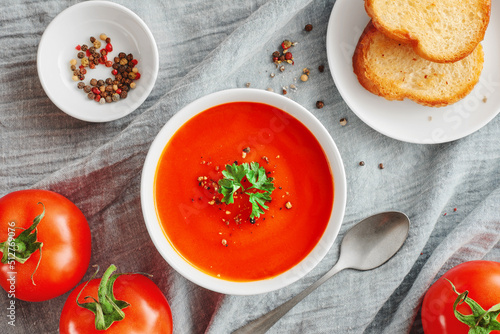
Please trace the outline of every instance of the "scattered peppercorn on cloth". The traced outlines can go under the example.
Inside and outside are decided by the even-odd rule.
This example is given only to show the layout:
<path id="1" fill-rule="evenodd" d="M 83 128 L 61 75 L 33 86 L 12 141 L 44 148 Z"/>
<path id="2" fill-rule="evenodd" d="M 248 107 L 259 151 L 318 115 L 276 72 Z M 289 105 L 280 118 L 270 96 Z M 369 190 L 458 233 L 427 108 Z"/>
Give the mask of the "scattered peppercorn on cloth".
<path id="1" fill-rule="evenodd" d="M 361 121 L 348 107 L 340 95 L 329 71 L 326 50 L 326 28 L 335 0 L 161 1 L 117 1 L 140 16 L 150 28 L 157 42 L 160 58 L 160 68 L 155 87 L 146 101 L 133 113 L 121 119 L 105 123 L 89 123 L 72 118 L 58 109 L 45 94 L 37 75 L 36 62 L 37 48 L 44 30 L 57 14 L 77 1 L 43 1 L 17 0 L 2 3 L 0 13 L 0 183 L 0 197 L 16 190 L 31 188 L 51 189 L 67 197 L 79 207 L 88 219 L 92 234 L 92 263 L 104 268 L 113 262 L 121 272 L 148 272 L 167 298 L 172 309 L 175 333 L 229 333 L 286 301 L 322 276 L 338 259 L 340 241 L 347 230 L 366 216 L 385 210 L 404 211 L 412 221 L 408 239 L 396 256 L 379 268 L 365 272 L 344 270 L 307 297 L 272 327 L 268 333 L 422 333 L 420 306 L 427 288 L 447 270 L 464 261 L 482 259 L 498 261 L 500 257 L 500 149 L 500 121 L 497 117 L 477 132 L 457 141 L 436 145 L 417 145 L 394 140 L 375 131 Z M 157 251 L 147 233 L 140 206 L 140 175 L 149 146 L 162 126 L 185 105 L 209 93 L 248 85 L 252 88 L 273 90 L 280 95 L 287 86 L 289 98 L 301 104 L 319 119 L 332 136 L 342 155 L 347 177 L 348 194 L 345 218 L 336 242 L 322 262 L 302 279 L 278 291 L 252 296 L 229 296 L 209 291 L 188 281 L 167 264 Z M 0 292 L 0 333 L 58 333 L 58 323 L 62 307 L 69 293 L 45 302 L 35 303 L 16 301 L 15 326 L 9 325 L 7 315 L 8 295 Z M 295 65 L 287 64 L 281 73 L 271 61 L 271 56 L 285 39 L 297 42 L 293 49 Z M 297 80 L 305 67 L 311 69 L 308 82 Z M 75 17 L 74 24 L 90 31 L 96 30 Z M 82 282 L 89 279 L 94 270 L 90 266 Z M 324 108 L 316 108 L 316 101 L 323 101 Z M 305 24 L 312 24 L 312 30 L 304 31 Z"/>

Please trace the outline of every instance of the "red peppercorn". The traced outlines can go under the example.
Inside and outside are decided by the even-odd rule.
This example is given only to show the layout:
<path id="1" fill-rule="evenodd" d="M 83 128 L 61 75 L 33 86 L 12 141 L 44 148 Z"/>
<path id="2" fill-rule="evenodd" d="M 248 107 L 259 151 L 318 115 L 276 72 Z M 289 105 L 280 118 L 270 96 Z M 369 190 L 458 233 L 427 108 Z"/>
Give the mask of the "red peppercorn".
<path id="1" fill-rule="evenodd" d="M 100 65 L 101 64 L 104 64 L 105 62 L 104 57 L 99 57 L 98 61 Z"/>
<path id="2" fill-rule="evenodd" d="M 113 62 L 108 60 L 108 61 L 105 62 L 105 66 L 107 67 L 111 67 L 113 64 Z"/>
<path id="3" fill-rule="evenodd" d="M 116 92 L 117 94 L 121 94 L 122 90 L 121 89 L 117 89 Z"/>
<path id="4" fill-rule="evenodd" d="M 99 58 L 103 59 L 104 64 L 107 60 L 108 61 L 107 55 L 103 55 Z"/>
<path id="5" fill-rule="evenodd" d="M 106 51 L 109 52 L 113 51 L 113 47 L 111 43 L 107 43 L 105 49 L 106 47 Z"/>
<path id="6" fill-rule="evenodd" d="M 118 72 L 115 68 L 114 71 L 113 69 L 111 73 L 116 76 L 118 73 Z"/>
<path id="7" fill-rule="evenodd" d="M 141 75 L 140 73 L 136 73 L 136 75 L 135 80 L 136 80 L 140 79 Z"/>
<path id="8" fill-rule="evenodd" d="M 81 72 L 82 75 L 85 75 L 87 72 L 88 71 L 84 68 L 82 68 L 80 72 Z"/>
<path id="9" fill-rule="evenodd" d="M 89 62 L 89 68 L 91 69 L 95 69 L 95 65 L 92 61 L 90 64 Z"/>
<path id="10" fill-rule="evenodd" d="M 91 56 L 91 51 L 90 53 L 89 49 L 86 50 L 86 55 L 87 57 Z"/>
<path id="11" fill-rule="evenodd" d="M 79 45 L 78 45 L 74 48 L 79 51 L 81 50 L 81 46 Z"/>
<path id="12" fill-rule="evenodd" d="M 101 96 L 100 95 L 96 95 L 94 99 L 96 102 L 99 102 L 101 98 Z"/>
<path id="13" fill-rule="evenodd" d="M 291 60 L 293 57 L 292 53 L 290 52 L 289 52 L 285 54 L 285 59 L 287 60 Z"/>
<path id="14" fill-rule="evenodd" d="M 137 59 L 134 59 L 131 61 L 134 66 L 137 65 L 138 61 Z"/>
<path id="15" fill-rule="evenodd" d="M 92 90 L 93 93 L 97 95 L 101 94 L 100 93 L 100 91 L 97 87 L 93 87 Z"/>

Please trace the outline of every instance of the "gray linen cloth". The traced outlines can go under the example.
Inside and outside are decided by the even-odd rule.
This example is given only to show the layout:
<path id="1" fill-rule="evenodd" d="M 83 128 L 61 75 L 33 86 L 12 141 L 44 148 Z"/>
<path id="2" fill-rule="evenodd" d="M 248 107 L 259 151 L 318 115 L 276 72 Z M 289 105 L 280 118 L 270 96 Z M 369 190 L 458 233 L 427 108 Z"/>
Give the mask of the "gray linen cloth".
<path id="1" fill-rule="evenodd" d="M 475 133 L 457 141 L 436 145 L 416 145 L 393 140 L 373 130 L 356 117 L 342 99 L 329 72 L 325 47 L 327 23 L 335 1 L 306 0 L 186 1 L 116 1 L 137 13 L 150 28 L 158 44 L 160 63 L 158 79 L 150 96 L 135 112 L 120 120 L 97 124 L 80 121 L 62 113 L 46 96 L 39 82 L 36 69 L 36 52 L 42 34 L 53 17 L 77 1 L 41 1 L 15 0 L 1 2 L 0 17 L 0 197 L 14 190 L 30 188 L 49 189 L 63 194 L 79 206 L 88 219 L 92 233 L 92 262 L 104 268 L 113 262 L 122 271 L 148 272 L 166 296 L 172 308 L 175 333 L 229 333 L 284 302 L 315 281 L 337 261 L 339 240 L 352 225 L 366 216 L 383 210 L 399 210 L 408 214 L 412 222 L 409 238 L 399 253 L 384 266 L 368 272 L 345 270 L 334 277 L 292 310 L 271 329 L 268 333 L 423 333 L 420 323 L 420 304 L 427 288 L 445 271 L 461 262 L 477 259 L 499 260 L 500 204 L 499 150 L 500 122 L 498 117 Z M 228 296 L 209 291 L 190 282 L 173 270 L 157 252 L 147 233 L 142 216 L 139 191 L 141 169 L 150 144 L 162 126 L 185 105 L 206 94 L 229 88 L 245 87 L 248 82 L 252 88 L 272 89 L 280 95 L 283 86 L 297 85 L 297 90 L 288 90 L 288 96 L 305 107 L 323 123 L 339 147 L 347 173 L 348 195 L 345 218 L 337 241 L 323 261 L 304 278 L 286 288 L 257 296 Z M 16 328 L 9 327 L 5 316 L 0 316 L 0 333 L 57 333 L 60 313 L 68 293 L 55 299 L 39 303 L 18 302 Z M 294 50 L 295 64 L 280 74 L 269 59 L 284 39 L 299 41 Z M 296 80 L 305 66 L 312 70 L 307 84 Z M 0 293 L 0 310 L 5 310 L 8 300 L 5 293 Z M 324 101 L 324 109 L 315 108 L 316 100 Z M 314 29 L 307 33 L 303 27 L 310 22 Z M 342 118 L 349 120 L 344 127 L 338 122 Z M 317 70 L 319 65 L 326 66 L 323 74 Z M 89 268 L 84 280 L 93 273 Z"/>

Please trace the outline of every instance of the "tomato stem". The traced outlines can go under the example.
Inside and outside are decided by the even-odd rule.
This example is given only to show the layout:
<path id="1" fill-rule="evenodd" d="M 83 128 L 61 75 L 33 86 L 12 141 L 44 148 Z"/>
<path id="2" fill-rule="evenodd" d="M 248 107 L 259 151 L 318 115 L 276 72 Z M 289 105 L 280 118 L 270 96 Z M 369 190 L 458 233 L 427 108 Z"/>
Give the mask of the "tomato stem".
<path id="1" fill-rule="evenodd" d="M 451 285 L 454 292 L 458 295 L 453 305 L 453 308 L 455 316 L 461 322 L 466 324 L 470 327 L 469 334 L 487 334 L 494 330 L 500 330 L 500 323 L 496 319 L 500 313 L 500 304 L 495 305 L 486 311 L 475 301 L 468 297 L 469 292 L 466 290 L 465 292 L 459 293 L 452 282 L 445 278 Z M 472 314 L 468 315 L 464 315 L 457 310 L 457 306 L 464 302 L 471 308 Z"/>
<path id="2" fill-rule="evenodd" d="M 124 274 L 111 274 L 117 269 L 115 265 L 111 264 L 108 268 L 101 279 L 98 290 L 98 300 L 89 296 L 85 297 L 85 300 L 92 299 L 92 302 L 79 303 L 79 298 L 84 289 L 97 274 L 99 267 L 95 264 L 96 271 L 78 294 L 76 299 L 77 305 L 94 313 L 95 317 L 95 326 L 97 330 L 106 330 L 116 321 L 120 321 L 125 318 L 125 314 L 122 310 L 130 305 L 127 302 L 115 299 L 113 289 L 114 283 L 119 276 Z"/>
<path id="3" fill-rule="evenodd" d="M 40 264 L 42 257 L 42 251 L 43 243 L 37 240 L 37 234 L 38 232 L 37 227 L 45 215 L 45 205 L 41 202 L 37 202 L 43 206 L 43 210 L 41 214 L 35 217 L 32 224 L 29 228 L 25 229 L 18 227 L 14 229 L 24 229 L 16 238 L 10 237 L 4 242 L 0 243 L 0 250 L 3 254 L 0 262 L 5 263 L 12 261 L 16 261 L 20 263 L 25 263 L 35 251 L 39 250 L 40 254 L 36 267 L 31 276 L 32 283 L 35 285 L 34 276 Z"/>

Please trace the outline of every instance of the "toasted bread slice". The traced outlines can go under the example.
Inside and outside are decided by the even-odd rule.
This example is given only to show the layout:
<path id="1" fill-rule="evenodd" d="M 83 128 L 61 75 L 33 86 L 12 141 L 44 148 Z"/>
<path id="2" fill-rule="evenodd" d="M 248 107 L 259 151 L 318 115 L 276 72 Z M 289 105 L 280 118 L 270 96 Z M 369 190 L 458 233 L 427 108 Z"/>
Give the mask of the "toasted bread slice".
<path id="1" fill-rule="evenodd" d="M 416 53 L 422 57 L 435 62 L 454 62 L 464 58 L 472 52 L 483 39 L 490 19 L 491 5 L 491 0 L 400 0 L 396 1 L 390 0 L 365 0 L 365 10 L 371 18 L 375 27 L 388 36 L 399 41 L 412 44 Z"/>
<path id="2" fill-rule="evenodd" d="M 484 56 L 481 44 L 467 57 L 454 63 L 438 63 L 429 61 L 417 55 L 411 46 L 391 39 L 376 29 L 370 21 L 365 29 L 358 43 L 353 56 L 353 69 L 361 85 L 374 94 L 381 96 L 389 100 L 401 100 L 408 98 L 420 104 L 427 106 L 439 107 L 451 104 L 465 97 L 473 88 L 478 81 L 483 67 Z"/>

